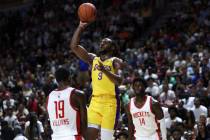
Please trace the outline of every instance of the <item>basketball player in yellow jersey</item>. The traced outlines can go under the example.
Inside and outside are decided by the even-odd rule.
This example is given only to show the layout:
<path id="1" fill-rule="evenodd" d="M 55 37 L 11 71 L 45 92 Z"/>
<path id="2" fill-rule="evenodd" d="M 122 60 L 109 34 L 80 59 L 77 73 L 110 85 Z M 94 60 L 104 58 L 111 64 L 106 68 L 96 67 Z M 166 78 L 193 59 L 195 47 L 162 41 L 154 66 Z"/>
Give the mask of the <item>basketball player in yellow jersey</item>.
<path id="1" fill-rule="evenodd" d="M 91 100 L 90 105 L 88 109 L 88 130 L 87 132 L 88 140 L 94 140 L 98 137 L 98 133 L 101 129 L 101 140 L 112 140 L 114 129 L 116 125 L 119 115 L 119 100 L 117 95 L 116 90 L 117 85 L 121 84 L 122 79 L 117 73 L 123 64 L 122 60 L 116 57 L 113 57 L 113 52 L 115 52 L 116 46 L 114 42 L 111 39 L 107 38 L 102 39 L 99 50 L 99 55 L 97 56 L 91 53 L 88 53 L 86 49 L 79 45 L 80 35 L 87 25 L 87 23 L 80 22 L 80 23 L 75 32 L 71 41 L 70 47 L 75 54 L 81 59 L 87 63 L 92 67 L 92 87 L 93 91 Z"/>

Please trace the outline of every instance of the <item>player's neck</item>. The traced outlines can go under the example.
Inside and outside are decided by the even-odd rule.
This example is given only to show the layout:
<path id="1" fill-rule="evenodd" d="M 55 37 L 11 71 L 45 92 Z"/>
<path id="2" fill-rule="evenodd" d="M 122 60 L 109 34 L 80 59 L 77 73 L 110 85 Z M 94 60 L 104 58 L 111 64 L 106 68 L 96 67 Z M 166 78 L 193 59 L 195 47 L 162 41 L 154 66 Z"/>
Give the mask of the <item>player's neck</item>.
<path id="1" fill-rule="evenodd" d="M 139 102 L 144 102 L 146 100 L 146 96 L 142 96 L 136 95 L 136 101 Z"/>
<path id="2" fill-rule="evenodd" d="M 108 55 L 101 55 L 100 58 L 101 61 L 104 61 L 112 57 Z"/>
<path id="3" fill-rule="evenodd" d="M 58 89 L 59 90 L 63 90 L 67 88 L 68 86 L 69 88 L 69 84 L 65 83 L 60 83 Z"/>

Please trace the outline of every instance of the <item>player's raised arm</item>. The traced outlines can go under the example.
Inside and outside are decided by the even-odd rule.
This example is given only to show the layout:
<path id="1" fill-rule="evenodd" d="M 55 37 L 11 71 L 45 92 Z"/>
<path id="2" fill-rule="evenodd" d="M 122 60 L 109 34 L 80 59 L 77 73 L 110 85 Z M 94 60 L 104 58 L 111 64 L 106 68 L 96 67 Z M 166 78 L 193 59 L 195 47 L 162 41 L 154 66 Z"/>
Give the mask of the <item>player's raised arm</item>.
<path id="1" fill-rule="evenodd" d="M 152 100 L 152 110 L 154 113 L 157 119 L 160 124 L 160 128 L 161 132 L 162 140 L 167 140 L 167 136 L 166 132 L 167 134 L 166 128 L 164 116 L 163 111 L 158 101 L 154 100 Z"/>
<path id="2" fill-rule="evenodd" d="M 132 118 L 131 114 L 129 110 L 130 110 L 130 103 L 129 103 L 126 105 L 125 105 L 124 109 L 125 107 L 125 111 L 128 121 L 128 125 L 129 139 L 127 140 L 134 140 L 134 127 L 132 122 Z"/>
<path id="3" fill-rule="evenodd" d="M 88 23 L 80 22 L 79 26 L 78 26 L 73 35 L 70 45 L 71 50 L 82 60 L 87 63 L 91 65 L 92 65 L 92 63 L 94 56 L 92 54 L 88 53 L 86 49 L 80 45 L 79 46 L 80 36 L 81 34 L 83 30 L 84 30 Z"/>

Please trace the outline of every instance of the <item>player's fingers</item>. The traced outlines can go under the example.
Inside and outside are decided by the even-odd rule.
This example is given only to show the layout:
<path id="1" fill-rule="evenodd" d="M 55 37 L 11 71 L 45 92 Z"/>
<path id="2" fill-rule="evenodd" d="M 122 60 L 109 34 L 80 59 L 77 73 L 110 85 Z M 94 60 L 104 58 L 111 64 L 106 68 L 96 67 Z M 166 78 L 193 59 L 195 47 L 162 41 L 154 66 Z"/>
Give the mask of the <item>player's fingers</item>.
<path id="1" fill-rule="evenodd" d="M 80 21 L 80 25 L 85 26 L 85 28 L 88 24 L 89 23 L 85 22 Z"/>

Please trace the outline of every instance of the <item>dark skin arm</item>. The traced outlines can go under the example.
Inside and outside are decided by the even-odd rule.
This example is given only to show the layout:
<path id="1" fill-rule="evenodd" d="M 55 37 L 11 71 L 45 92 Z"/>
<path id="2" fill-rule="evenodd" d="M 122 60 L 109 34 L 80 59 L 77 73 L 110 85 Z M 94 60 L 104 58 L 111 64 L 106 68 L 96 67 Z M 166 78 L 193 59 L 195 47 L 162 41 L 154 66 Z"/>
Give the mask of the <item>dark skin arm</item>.
<path id="1" fill-rule="evenodd" d="M 132 117 L 129 110 L 129 104 L 130 104 L 129 102 L 126 106 L 125 104 L 125 112 L 128 119 L 128 129 L 129 135 L 128 140 L 134 140 L 134 127 L 132 121 Z"/>
<path id="2" fill-rule="evenodd" d="M 87 116 L 86 101 L 84 92 L 77 90 L 75 90 L 73 95 L 72 96 L 71 101 L 73 104 L 74 106 L 75 104 L 75 108 L 78 109 L 78 110 L 80 114 L 81 120 L 80 124 L 81 122 L 81 134 L 85 140 L 86 139 L 87 139 L 86 133 L 87 131 Z"/>
<path id="3" fill-rule="evenodd" d="M 105 75 L 106 73 L 106 75 L 111 81 L 117 85 L 120 85 L 122 81 L 122 77 L 121 76 L 117 74 L 117 72 L 121 67 L 122 69 L 123 61 L 121 59 L 117 58 L 115 58 L 113 62 L 113 65 L 115 69 L 115 73 L 112 73 L 104 68 L 102 63 L 100 62 L 102 61 L 99 61 L 99 65 L 102 69 L 101 70 Z"/>
<path id="4" fill-rule="evenodd" d="M 161 137 L 162 135 L 161 139 L 163 140 L 167 140 L 167 131 L 165 127 L 165 123 L 163 110 L 162 109 L 159 103 L 160 102 L 155 101 L 157 100 L 152 100 L 152 111 L 155 115 L 157 119 L 158 121 L 159 119 L 159 123 L 161 132 Z"/>
<path id="5" fill-rule="evenodd" d="M 85 28 L 87 25 L 87 23 L 80 22 L 79 26 L 77 28 L 74 33 L 70 44 L 70 48 L 76 55 L 78 57 L 82 60 L 90 65 L 92 65 L 93 59 L 94 59 L 94 55 L 90 53 L 88 53 L 86 49 L 80 45 L 79 46 L 80 36 L 82 32 Z"/>
<path id="6" fill-rule="evenodd" d="M 159 120 L 160 120 L 164 118 L 163 110 L 162 109 L 158 101 L 152 100 L 152 111 L 155 115 L 158 121 Z"/>

